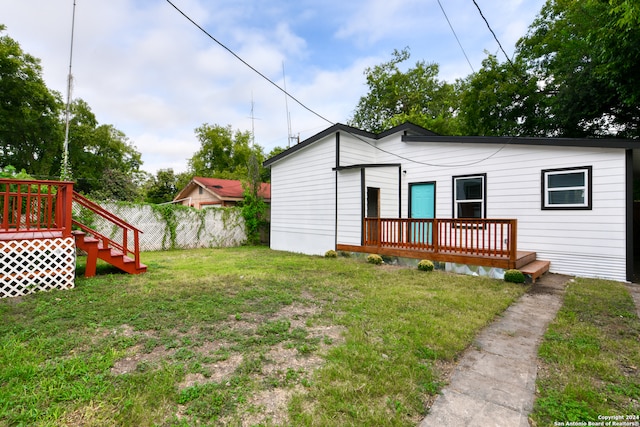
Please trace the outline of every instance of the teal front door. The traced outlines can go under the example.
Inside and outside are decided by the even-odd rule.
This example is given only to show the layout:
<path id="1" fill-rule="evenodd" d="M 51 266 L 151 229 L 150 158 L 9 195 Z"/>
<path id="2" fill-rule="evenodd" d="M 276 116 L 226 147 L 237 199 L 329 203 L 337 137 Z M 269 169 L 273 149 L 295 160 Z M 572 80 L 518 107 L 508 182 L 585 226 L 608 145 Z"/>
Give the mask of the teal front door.
<path id="1" fill-rule="evenodd" d="M 435 183 L 420 183 L 418 184 L 410 184 L 410 218 L 421 219 L 433 219 L 435 215 Z M 410 238 L 412 243 L 432 243 L 432 223 L 415 223 L 411 225 L 410 234 Z"/>

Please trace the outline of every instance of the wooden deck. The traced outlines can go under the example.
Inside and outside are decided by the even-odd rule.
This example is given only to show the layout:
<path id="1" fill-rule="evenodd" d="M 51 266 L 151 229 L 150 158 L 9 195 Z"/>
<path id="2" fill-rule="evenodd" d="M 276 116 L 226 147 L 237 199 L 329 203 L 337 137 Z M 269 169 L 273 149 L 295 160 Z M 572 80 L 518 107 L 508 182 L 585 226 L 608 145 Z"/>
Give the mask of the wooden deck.
<path id="1" fill-rule="evenodd" d="M 515 261 L 512 261 L 510 257 L 498 256 L 463 254 L 459 254 L 451 252 L 436 252 L 428 250 L 414 250 L 390 248 L 382 246 L 364 246 L 346 245 L 338 244 L 336 249 L 340 251 L 365 253 L 419 259 L 427 259 L 432 261 L 458 263 L 464 264 L 507 269 L 513 268 L 520 269 L 536 260 L 536 253 L 527 251 L 517 251 Z"/>
<path id="2" fill-rule="evenodd" d="M 379 218 L 364 218 L 363 223 L 363 234 L 362 245 L 338 245 L 338 250 L 373 253 L 383 255 L 429 259 L 433 261 L 459 263 L 504 268 L 517 268 L 535 260 L 535 254 L 531 255 L 517 251 L 517 221 L 513 219 L 469 219 L 451 218 L 447 219 Z"/>
<path id="3" fill-rule="evenodd" d="M 549 263 L 545 261 L 537 261 L 535 252 L 517 250 L 517 221 L 513 219 L 423 219 L 401 218 L 364 218 L 363 223 L 363 245 L 337 244 L 336 249 L 341 251 L 366 253 L 428 260 L 507 269 L 521 269 L 534 280 L 549 269 Z"/>
<path id="4" fill-rule="evenodd" d="M 140 261 L 139 236 L 142 231 L 88 199 L 73 190 L 73 182 L 3 179 L 0 180 L 0 241 L 49 240 L 59 238 L 74 238 L 78 248 L 87 249 L 88 257 L 87 265 L 94 266 L 98 258 L 103 260 L 129 273 L 136 274 L 146 272 L 146 267 Z M 114 227 L 114 234 L 119 237 L 110 238 L 100 234 L 73 218 L 73 207 L 89 211 Z M 85 275 L 89 276 L 95 273 L 95 268 L 86 268 Z M 71 234 L 74 228 L 83 232 Z"/>
<path id="5" fill-rule="evenodd" d="M 0 234 L 0 241 L 17 240 L 24 240 L 47 239 L 51 239 L 60 238 L 64 237 L 62 230 L 57 230 L 23 231 L 16 231 L 6 230 Z"/>

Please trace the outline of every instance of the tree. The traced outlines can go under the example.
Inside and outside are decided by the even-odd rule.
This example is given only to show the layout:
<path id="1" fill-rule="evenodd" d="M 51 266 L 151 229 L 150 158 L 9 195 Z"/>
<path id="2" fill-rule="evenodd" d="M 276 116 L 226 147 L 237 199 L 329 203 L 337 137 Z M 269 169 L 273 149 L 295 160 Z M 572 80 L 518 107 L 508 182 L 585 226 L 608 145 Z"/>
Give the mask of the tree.
<path id="1" fill-rule="evenodd" d="M 251 133 L 238 131 L 233 132 L 231 126 L 225 126 L 205 124 L 195 130 L 201 145 L 200 149 L 195 153 L 189 161 L 190 173 L 194 176 L 200 176 L 233 179 L 242 179 L 246 177 L 248 172 L 247 167 L 251 154 L 255 154 L 260 163 L 265 159 L 260 146 L 251 147 Z"/>
<path id="2" fill-rule="evenodd" d="M 145 202 L 158 204 L 172 201 L 179 190 L 177 186 L 178 178 L 170 167 L 169 169 L 161 169 L 157 171 L 156 176 L 150 178 L 147 182 L 145 192 Z"/>
<path id="3" fill-rule="evenodd" d="M 548 116 L 547 126 L 550 134 L 568 137 L 602 136 L 640 137 L 640 52 L 637 48 L 640 44 L 640 29 L 637 2 L 624 0 L 547 0 L 540 13 L 530 27 L 527 35 L 518 42 L 517 53 L 539 80 L 544 93 Z"/>
<path id="4" fill-rule="evenodd" d="M 69 157 L 71 169 L 76 180 L 76 190 L 99 199 L 110 199 L 132 201 L 140 198 L 136 181 L 142 164 L 141 155 L 131 143 L 123 132 L 110 125 L 99 125 L 95 116 L 85 101 L 78 99 L 72 103 L 69 140 Z"/>
<path id="5" fill-rule="evenodd" d="M 406 48 L 400 51 L 394 50 L 392 60 L 365 70 L 366 80 L 370 91 L 360 99 L 349 124 L 374 133 L 379 133 L 403 122 L 409 121 L 441 134 L 459 134 L 456 115 L 458 108 L 457 92 L 455 86 L 437 79 L 439 68 L 437 64 L 428 64 L 423 61 L 418 61 L 414 68 L 410 68 L 405 72 L 400 71 L 399 64 L 409 59 L 409 50 Z"/>
<path id="6" fill-rule="evenodd" d="M 245 181 L 243 185 L 244 189 L 243 200 L 241 206 L 242 215 L 245 220 L 247 238 L 248 244 L 256 244 L 260 243 L 260 235 L 261 229 L 267 224 L 265 216 L 268 207 L 259 193 L 262 183 L 260 176 L 261 165 L 255 153 L 252 153 L 247 166 L 248 173 Z"/>
<path id="7" fill-rule="evenodd" d="M 23 52 L 19 44 L 8 36 L 2 34 L 6 28 L 0 24 L 0 162 L 12 165 L 19 170 L 23 169 L 38 178 L 48 178 L 56 174 L 60 166 L 58 161 L 62 148 L 63 130 L 60 119 L 62 104 L 59 94 L 50 92 L 44 83 L 40 61 L 32 56 Z"/>
<path id="8" fill-rule="evenodd" d="M 460 111 L 459 115 L 462 132 L 469 135 L 496 136 L 544 136 L 546 133 L 544 109 L 535 76 L 530 75 L 521 61 L 507 62 L 500 64 L 495 55 L 489 55 L 482 63 L 482 68 L 469 76 L 460 83 Z"/>

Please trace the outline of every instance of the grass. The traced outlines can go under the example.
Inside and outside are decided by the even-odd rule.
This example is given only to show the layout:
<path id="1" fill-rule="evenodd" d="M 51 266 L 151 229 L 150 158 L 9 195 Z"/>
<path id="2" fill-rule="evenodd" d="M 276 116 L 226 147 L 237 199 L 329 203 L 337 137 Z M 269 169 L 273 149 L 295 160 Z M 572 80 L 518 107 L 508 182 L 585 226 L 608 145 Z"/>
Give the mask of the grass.
<path id="1" fill-rule="evenodd" d="M 78 278 L 75 289 L 0 300 L 0 426 L 101 425 L 146 426 L 231 425 L 282 425 L 333 426 L 356 425 L 397 426 L 416 425 L 427 411 L 426 403 L 436 395 L 446 379 L 444 366 L 452 363 L 478 332 L 526 290 L 522 286 L 491 279 L 368 264 L 361 260 L 344 258 L 330 259 L 277 252 L 262 248 L 227 249 L 144 253 L 143 260 L 150 270 L 139 277 L 117 274 L 106 265 L 99 265 L 99 276 L 90 279 Z"/>
<path id="2" fill-rule="evenodd" d="M 578 279 L 567 288 L 563 306 L 549 328 L 539 349 L 539 355 L 543 362 L 538 374 L 537 385 L 538 393 L 532 417 L 540 427 L 569 421 L 582 422 L 600 422 L 599 416 L 623 416 L 617 422 L 637 422 L 640 411 L 640 321 L 637 317 L 634 304 L 624 284 L 602 280 Z"/>

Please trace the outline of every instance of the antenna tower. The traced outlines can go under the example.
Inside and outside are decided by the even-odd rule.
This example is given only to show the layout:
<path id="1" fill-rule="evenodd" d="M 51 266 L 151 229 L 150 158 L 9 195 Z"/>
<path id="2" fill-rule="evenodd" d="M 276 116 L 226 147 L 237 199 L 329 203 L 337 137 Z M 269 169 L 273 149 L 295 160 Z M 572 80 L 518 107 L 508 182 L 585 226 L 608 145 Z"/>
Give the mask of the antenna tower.
<path id="1" fill-rule="evenodd" d="M 283 85 L 285 97 L 285 104 L 287 120 L 288 140 L 287 138 L 288 144 L 288 148 L 290 148 L 292 140 L 298 140 L 299 138 L 292 136 L 291 124 L 291 118 L 290 113 L 288 107 L 288 93 L 286 87 L 286 79 L 285 72 L 284 61 L 282 62 L 283 78 Z"/>
<path id="2" fill-rule="evenodd" d="M 69 142 L 70 111 L 71 99 L 71 95 L 73 80 L 72 70 L 73 48 L 74 37 L 75 19 L 76 1 L 74 0 L 73 7 L 71 33 L 71 39 L 68 77 L 67 88 L 67 96 L 65 112 L 65 136 L 63 146 L 63 158 L 61 170 L 61 180 L 67 180 L 71 179 L 71 172 L 69 162 L 68 148 Z"/>

